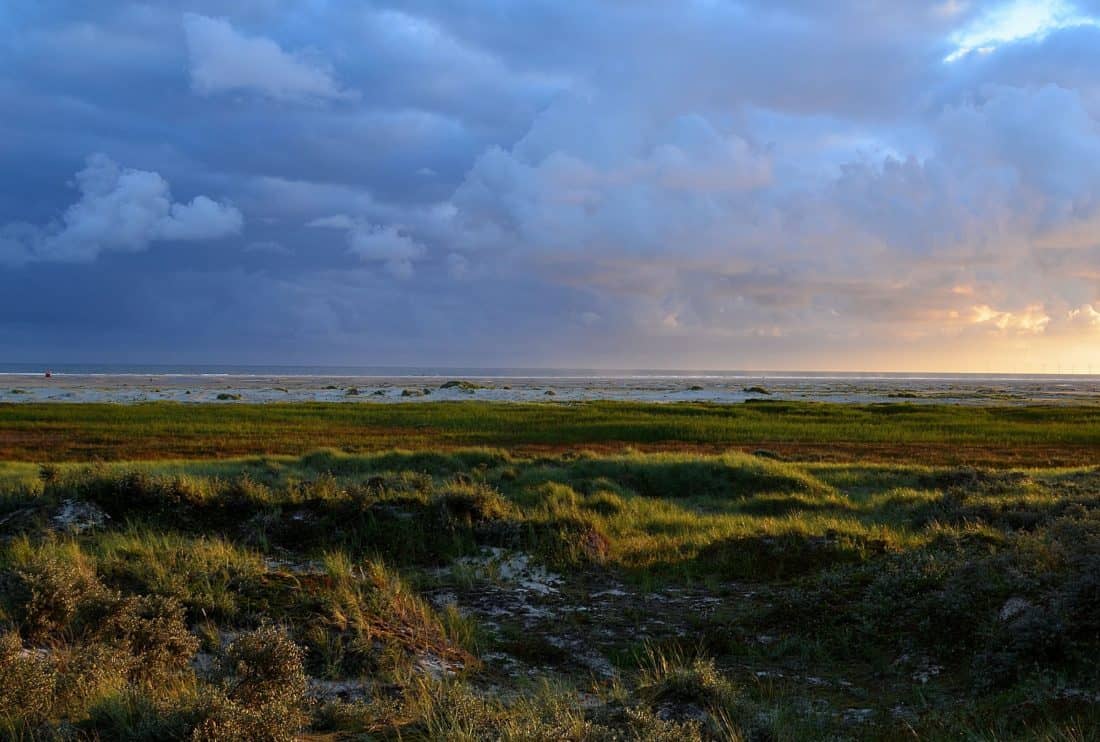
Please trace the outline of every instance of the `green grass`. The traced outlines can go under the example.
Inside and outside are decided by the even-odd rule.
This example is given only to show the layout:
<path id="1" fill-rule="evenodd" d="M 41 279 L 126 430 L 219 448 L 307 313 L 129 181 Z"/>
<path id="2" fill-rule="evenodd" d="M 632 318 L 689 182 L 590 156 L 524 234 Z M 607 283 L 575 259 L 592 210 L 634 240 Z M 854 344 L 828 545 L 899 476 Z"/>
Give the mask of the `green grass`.
<path id="1" fill-rule="evenodd" d="M 404 407 L 298 405 L 231 408 L 263 427 L 302 414 L 327 442 L 342 416 L 366 415 L 377 432 L 399 419 L 434 422 L 422 445 L 357 453 L 335 449 L 195 459 L 0 464 L 0 738 L 47 739 L 63 731 L 87 739 L 347 739 L 1095 739 L 1100 722 L 1094 695 L 1100 692 L 1100 469 L 1090 466 L 970 467 L 911 461 L 781 460 L 772 453 L 684 447 L 683 442 L 746 426 L 801 436 L 800 420 L 882 444 L 891 424 L 898 439 L 1012 441 L 1011 450 L 1088 440 L 1091 423 L 1084 409 L 842 408 L 825 405 L 654 406 L 457 404 Z M 115 415 L 113 436 L 130 436 L 142 425 L 182 426 L 198 439 L 240 423 L 217 406 L 49 407 L 55 422 L 88 427 L 105 410 Z M 60 512 L 86 503 L 110 516 L 101 527 L 69 533 L 54 522 Z M 633 436 L 667 443 L 650 450 L 600 445 L 623 437 L 633 414 L 640 423 Z M 484 446 L 527 420 L 519 445 Z"/>
<path id="2" fill-rule="evenodd" d="M 371 734 L 384 739 L 609 739 L 846 738 L 1088 739 L 1099 717 L 1088 699 L 1100 683 L 1092 658 L 1099 649 L 1100 470 L 1091 468 L 986 469 L 889 464 L 797 463 L 741 453 L 532 453 L 476 448 L 444 452 L 316 453 L 192 461 L 2 466 L 0 508 L 0 697 L 36 700 L 0 707 L 0 730 L 27 739 L 65 720 L 90 737 L 249 739 L 293 720 L 315 733 Z M 497 567 L 482 572 L 469 561 L 488 547 L 529 555 L 533 563 L 561 574 L 546 619 L 526 623 L 521 611 L 493 608 L 516 588 Z M 56 531 L 51 519 L 66 500 L 93 503 L 111 516 L 105 527 L 77 534 Z M 613 662 L 615 676 L 598 678 L 580 668 L 561 631 Z M 316 700 L 306 693 L 305 677 L 363 688 L 355 699 Z M 240 695 L 243 652 L 264 666 L 251 701 Z M 584 611 L 610 585 L 622 605 L 594 620 Z M 642 640 L 635 627 L 655 616 L 664 628 Z M 451 590 L 459 606 L 429 602 L 427 594 Z M 459 673 L 442 679 L 423 662 Z M 268 698 L 264 683 L 288 691 Z M 508 672 L 499 655 L 525 668 Z M 196 646 L 210 660 L 195 666 Z M 701 603 L 673 603 L 686 593 Z"/>
<path id="3" fill-rule="evenodd" d="M 432 449 L 474 446 L 572 448 L 587 446 L 774 447 L 804 458 L 804 454 L 854 460 L 876 457 L 881 459 L 988 463 L 1002 461 L 1023 465 L 1084 463 L 1100 442 L 1100 406 L 994 407 L 901 404 L 866 405 L 784 402 L 765 402 L 728 405 L 702 403 L 651 404 L 612 402 L 521 404 L 498 404 L 472 401 L 413 404 L 359 404 L 283 403 L 260 405 L 187 405 L 161 402 L 130 405 L 96 404 L 0 404 L 0 459 L 22 461 L 157 458 L 193 458 L 267 453 L 299 455 L 322 446 L 361 451 L 401 448 Z"/>

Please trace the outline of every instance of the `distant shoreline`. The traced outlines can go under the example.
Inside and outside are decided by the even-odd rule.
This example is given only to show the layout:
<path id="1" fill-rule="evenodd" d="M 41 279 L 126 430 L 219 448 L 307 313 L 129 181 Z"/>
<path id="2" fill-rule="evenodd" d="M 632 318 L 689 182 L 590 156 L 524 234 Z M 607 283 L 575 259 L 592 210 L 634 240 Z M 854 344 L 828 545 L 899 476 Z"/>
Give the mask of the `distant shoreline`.
<path id="1" fill-rule="evenodd" d="M 968 375 L 935 376 L 871 375 L 655 375 L 553 376 L 426 373 L 419 375 L 371 375 L 135 373 L 55 373 L 49 379 L 40 373 L 0 373 L 0 403 L 52 402 L 61 403 L 135 403 L 161 401 L 188 403 L 277 402 L 418 403 L 434 401 L 543 402 L 616 401 L 665 403 L 678 402 L 740 403 L 750 400 L 818 401 L 848 403 L 939 403 L 977 405 L 1100 404 L 1100 376 L 990 376 Z"/>
<path id="2" fill-rule="evenodd" d="M 531 380 L 554 379 L 587 380 L 747 380 L 756 379 L 793 380 L 891 380 L 966 381 L 997 380 L 1042 381 L 1095 379 L 1100 382 L 1100 372 L 1083 371 L 1019 372 L 819 371 L 790 370 L 616 369 L 509 367 L 375 366 L 331 366 L 200 364 L 35 364 L 15 363 L 0 366 L 0 377 L 43 377 L 48 369 L 54 377 L 128 378 L 133 377 L 176 378 L 398 379 L 496 379 Z"/>

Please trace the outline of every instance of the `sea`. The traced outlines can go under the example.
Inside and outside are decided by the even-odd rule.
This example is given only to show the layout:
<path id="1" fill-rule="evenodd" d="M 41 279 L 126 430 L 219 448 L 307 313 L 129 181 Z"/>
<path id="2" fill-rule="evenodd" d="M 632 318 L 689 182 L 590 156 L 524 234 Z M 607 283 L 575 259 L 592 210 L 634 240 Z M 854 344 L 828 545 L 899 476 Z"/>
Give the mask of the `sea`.
<path id="1" fill-rule="evenodd" d="M 1014 381 L 1038 383 L 1100 381 L 1100 374 L 1090 370 L 1026 374 L 981 372 L 965 373 L 849 371 L 668 369 L 628 369 L 497 367 L 328 365 L 149 364 L 57 363 L 5 363 L 0 360 L 0 375 L 40 376 L 47 370 L 58 376 L 213 377 L 418 378 L 579 379 L 620 380 L 656 379 L 751 380 L 755 379 L 792 380 L 849 380 L 956 381 L 962 383 Z"/>

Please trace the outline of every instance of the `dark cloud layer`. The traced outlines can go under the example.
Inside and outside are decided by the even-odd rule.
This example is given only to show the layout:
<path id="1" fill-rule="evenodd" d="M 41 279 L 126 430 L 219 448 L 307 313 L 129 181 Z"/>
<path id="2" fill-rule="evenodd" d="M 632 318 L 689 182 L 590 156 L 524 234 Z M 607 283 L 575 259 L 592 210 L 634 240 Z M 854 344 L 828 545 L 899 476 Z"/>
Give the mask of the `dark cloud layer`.
<path id="1" fill-rule="evenodd" d="M 1100 5 L 1065 0 L 850 2 L 692 0 L 684 3 L 449 0 L 293 4 L 284 0 L 68 3 L 55 0 L 12 0 L 0 11 L 0 361 L 57 360 L 689 367 L 1026 369 L 1030 357 L 1069 367 L 1100 363 Z"/>

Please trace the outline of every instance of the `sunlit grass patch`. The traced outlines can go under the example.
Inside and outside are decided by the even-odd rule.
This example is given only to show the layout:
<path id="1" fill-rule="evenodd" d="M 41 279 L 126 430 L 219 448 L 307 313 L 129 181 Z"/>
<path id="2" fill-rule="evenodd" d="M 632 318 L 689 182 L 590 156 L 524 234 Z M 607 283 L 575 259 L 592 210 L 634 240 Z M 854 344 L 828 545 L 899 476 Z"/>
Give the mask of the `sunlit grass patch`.
<path id="1" fill-rule="evenodd" d="M 300 733 L 412 739 L 735 739 L 894 738 L 910 729 L 927 738 L 979 735 L 982 728 L 1008 738 L 1069 733 L 1091 713 L 1084 701 L 1100 684 L 1095 668 L 1100 600 L 1100 470 L 804 462 L 735 452 L 416 450 L 357 452 L 317 448 L 302 457 L 270 455 L 218 460 L 15 465 L 0 474 L 0 737 L 73 728 L 91 738 L 291 738 Z M 57 516 L 78 505 L 101 508 L 111 516 L 73 530 Z M 630 411 L 634 415 L 707 421 L 711 410 Z M 819 419 L 833 411 L 796 406 L 753 413 Z M 864 418 L 917 418 L 925 411 L 860 411 Z M 1010 700 L 1031 710 L 1015 724 L 1001 719 Z M 267 663 L 266 679 L 248 678 L 252 661 Z M 260 694 L 236 693 L 242 681 Z"/>
<path id="2" fill-rule="evenodd" d="M 265 573 L 266 569 L 261 554 L 220 537 L 195 537 L 174 532 L 157 530 L 147 526 L 132 525 L 121 530 L 105 533 L 90 544 L 89 550 L 95 557 L 100 573 L 107 582 L 121 589 L 174 597 L 187 607 L 191 619 L 230 619 L 238 616 L 242 610 L 240 596 L 245 587 Z"/>

